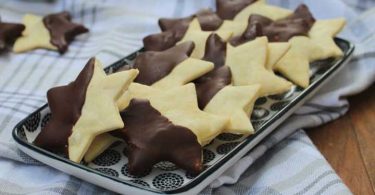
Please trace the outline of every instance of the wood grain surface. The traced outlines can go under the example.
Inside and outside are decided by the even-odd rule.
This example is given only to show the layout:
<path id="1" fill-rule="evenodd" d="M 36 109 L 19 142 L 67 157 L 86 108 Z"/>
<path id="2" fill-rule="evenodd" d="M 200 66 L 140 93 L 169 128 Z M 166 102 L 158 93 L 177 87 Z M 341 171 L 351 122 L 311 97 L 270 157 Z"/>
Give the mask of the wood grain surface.
<path id="1" fill-rule="evenodd" d="M 372 87 L 359 94 L 349 98 L 350 106 L 348 113 L 342 117 L 323 126 L 306 130 L 309 136 L 320 151 L 349 188 L 355 194 L 365 195 L 370 194 L 375 195 L 375 84 Z"/>

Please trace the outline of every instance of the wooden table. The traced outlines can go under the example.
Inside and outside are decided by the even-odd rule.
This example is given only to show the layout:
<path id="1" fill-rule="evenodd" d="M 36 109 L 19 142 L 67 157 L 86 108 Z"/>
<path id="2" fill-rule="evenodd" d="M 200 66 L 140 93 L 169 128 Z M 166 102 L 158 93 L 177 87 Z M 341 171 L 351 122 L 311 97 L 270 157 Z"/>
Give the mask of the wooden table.
<path id="1" fill-rule="evenodd" d="M 355 194 L 365 195 L 368 194 L 375 194 L 375 83 L 373 86 L 360 94 L 349 98 L 350 106 L 348 113 L 340 118 L 323 126 L 306 130 L 309 136 L 320 151 L 349 188 Z"/>

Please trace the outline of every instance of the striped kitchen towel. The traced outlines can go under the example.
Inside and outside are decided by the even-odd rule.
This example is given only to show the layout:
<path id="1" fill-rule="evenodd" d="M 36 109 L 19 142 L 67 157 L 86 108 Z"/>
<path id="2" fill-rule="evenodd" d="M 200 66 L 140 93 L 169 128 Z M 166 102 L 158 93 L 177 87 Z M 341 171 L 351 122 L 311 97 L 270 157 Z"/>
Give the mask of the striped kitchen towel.
<path id="1" fill-rule="evenodd" d="M 22 54 L 10 54 L 0 55 L 0 194 L 113 194 L 111 192 L 53 169 L 38 162 L 16 149 L 15 144 L 11 137 L 12 128 L 23 118 L 46 102 L 45 94 L 48 89 L 57 85 L 65 84 L 74 79 L 90 56 L 96 56 L 107 66 L 118 59 L 142 47 L 142 38 L 148 34 L 158 32 L 157 19 L 161 17 L 177 17 L 186 16 L 202 8 L 214 6 L 214 0 L 171 0 L 167 1 L 157 0 L 102 0 L 14 1 L 0 0 L 0 15 L 3 20 L 19 22 L 25 13 L 32 13 L 40 15 L 66 10 L 72 13 L 73 20 L 84 24 L 90 28 L 90 33 L 80 36 L 72 44 L 66 54 L 61 56 L 54 51 L 38 50 Z M 348 103 L 344 97 L 360 92 L 370 85 L 375 80 L 375 9 L 369 9 L 375 5 L 375 1 L 361 0 L 273 0 L 269 3 L 293 9 L 302 2 L 307 4 L 317 18 L 329 18 L 343 16 L 347 18 L 348 24 L 340 36 L 349 40 L 356 44 L 356 50 L 354 58 L 334 80 L 327 85 L 312 99 L 302 107 L 273 133 L 201 192 L 203 194 L 350 194 L 349 190 L 342 182 L 302 130 L 305 127 L 317 126 L 337 118 L 348 110 Z"/>

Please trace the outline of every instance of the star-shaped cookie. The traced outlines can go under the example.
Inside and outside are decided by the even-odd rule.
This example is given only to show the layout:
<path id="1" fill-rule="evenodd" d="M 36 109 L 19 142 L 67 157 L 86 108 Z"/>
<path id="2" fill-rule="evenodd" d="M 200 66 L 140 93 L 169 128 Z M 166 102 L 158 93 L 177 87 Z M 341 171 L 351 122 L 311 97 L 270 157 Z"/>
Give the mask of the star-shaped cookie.
<path id="1" fill-rule="evenodd" d="M 241 35 L 232 37 L 229 41 L 230 45 L 237 46 L 253 40 L 257 37 L 260 37 L 264 35 L 264 30 L 263 26 L 259 23 L 258 22 L 258 18 L 263 16 L 260 16 L 254 15 L 249 18 L 249 25 Z M 271 71 L 273 70 L 273 66 L 280 60 L 289 49 L 290 47 L 290 43 L 286 42 L 281 42 L 279 43 L 269 43 L 268 46 L 268 52 L 266 64 L 265 66 L 267 70 Z M 256 18 L 256 23 L 252 23 L 252 18 Z M 239 23 L 237 22 L 232 22 L 235 23 Z"/>
<path id="2" fill-rule="evenodd" d="M 225 41 L 223 41 L 217 34 L 211 34 L 208 38 L 206 44 L 204 59 L 213 62 L 215 66 L 214 70 L 193 81 L 196 85 L 199 108 L 207 112 L 230 119 L 224 131 L 226 132 L 238 134 L 249 134 L 254 132 L 254 130 L 249 119 L 253 104 L 258 96 L 258 92 L 260 88 L 260 85 L 239 86 L 229 86 L 231 83 L 231 75 L 229 67 L 225 66 L 226 50 L 227 46 Z M 278 44 L 276 48 L 268 49 L 278 51 Z M 272 54 L 274 56 L 279 55 L 277 52 Z M 274 60 L 274 58 L 270 58 L 270 62 Z"/>
<path id="3" fill-rule="evenodd" d="M 51 40 L 51 36 L 48 30 L 45 26 L 43 22 L 43 18 L 35 15 L 30 14 L 26 14 L 23 18 L 23 24 L 24 24 L 26 28 L 25 29 L 22 33 L 23 36 L 18 38 L 15 43 L 13 47 L 13 51 L 17 53 L 23 52 L 39 48 L 43 48 L 53 50 L 57 50 L 57 47 L 53 45 L 50 41 Z"/>
<path id="4" fill-rule="evenodd" d="M 217 30 L 223 21 L 216 15 L 216 13 L 209 9 L 203 9 L 193 15 L 183 18 L 171 19 L 167 18 L 163 18 L 159 19 L 159 25 L 162 31 L 161 33 L 152 34 L 147 36 L 143 39 L 144 47 L 146 51 L 163 51 L 174 46 L 177 42 L 181 40 L 185 34 L 188 28 L 191 21 L 195 18 L 199 21 L 202 30 L 209 31 Z"/>
<path id="5" fill-rule="evenodd" d="M 14 52 L 23 52 L 38 48 L 44 48 L 54 50 L 58 50 L 62 54 L 66 52 L 68 48 L 69 43 L 73 41 L 74 37 L 80 34 L 88 32 L 88 29 L 82 25 L 71 22 L 71 18 L 69 12 L 63 12 L 55 14 L 51 14 L 44 17 L 41 17 L 29 14 L 25 15 L 23 19 L 26 29 L 23 33 L 23 37 L 19 38 L 16 42 L 13 48 Z"/>
<path id="6" fill-rule="evenodd" d="M 265 66 L 267 62 L 268 48 L 268 42 L 266 37 L 262 37 L 235 47 L 229 44 L 227 46 L 227 51 L 226 64 L 230 67 L 232 74 L 232 80 L 234 86 L 238 86 L 260 84 L 261 88 L 259 94 L 260 96 L 264 96 L 281 93 L 289 90 L 292 84 L 284 79 L 275 75 L 272 71 L 267 70 Z"/>
<path id="7" fill-rule="evenodd" d="M 291 44 L 287 42 L 274 42 L 272 43 L 268 43 L 268 48 L 266 65 L 265 66 L 267 70 L 272 71 L 273 71 L 273 66 L 287 53 L 289 49 Z M 253 40 L 257 37 L 263 36 L 263 29 L 261 25 L 255 24 L 257 25 L 249 26 L 241 36 L 234 37 L 230 39 L 231 46 L 232 45 L 237 46 L 242 44 Z"/>
<path id="8" fill-rule="evenodd" d="M 191 53 L 191 57 L 195 58 L 200 59 L 204 56 L 205 46 L 206 41 L 209 36 L 212 32 L 206 31 L 202 31 L 202 30 L 199 23 L 197 19 L 196 18 L 191 21 L 191 22 L 188 29 L 185 34 L 181 41 L 180 41 L 176 44 L 179 44 L 188 41 L 193 41 L 195 44 L 195 50 L 194 48 L 192 55 Z M 226 41 L 231 37 L 232 33 L 233 32 L 227 31 L 221 31 L 217 33 L 222 39 Z"/>
<path id="9" fill-rule="evenodd" d="M 121 116 L 125 124 L 124 128 L 115 131 L 113 134 L 124 139 L 129 146 L 127 151 L 128 163 L 128 169 L 131 174 L 136 175 L 140 175 L 152 169 L 153 165 L 162 161 L 167 161 L 171 162 L 193 174 L 197 174 L 202 171 L 202 150 L 201 146 L 198 142 L 197 137 L 191 130 L 185 127 L 174 124 L 147 100 L 143 99 L 133 99 L 127 108 L 121 112 Z"/>
<path id="10" fill-rule="evenodd" d="M 186 85 L 165 91 L 158 90 L 151 87 L 135 83 L 134 83 L 129 86 L 129 92 L 132 98 L 141 98 L 148 99 L 153 107 L 159 111 L 164 116 L 170 120 L 173 124 L 185 127 L 191 130 L 197 137 L 198 141 L 201 145 L 205 145 L 223 131 L 228 121 L 228 119 L 224 117 L 218 116 L 201 111 L 198 107 L 195 88 L 194 84 L 190 83 Z"/>
<path id="11" fill-rule="evenodd" d="M 233 32 L 232 36 L 231 41 L 234 46 L 233 39 L 240 43 L 243 39 L 247 40 L 262 36 L 267 36 L 270 42 L 287 42 L 291 37 L 300 35 L 307 36 L 308 33 L 315 20 L 306 5 L 302 4 L 296 8 L 293 14 L 288 15 L 287 17 L 276 20 L 275 21 L 268 17 L 257 14 L 251 14 L 247 22 L 241 20 L 237 21 L 231 21 L 225 20 L 223 24 L 216 32 L 229 31 Z"/>
<path id="12" fill-rule="evenodd" d="M 346 21 L 344 18 L 338 18 L 336 19 L 317 20 L 312 27 L 308 35 L 313 42 L 319 46 L 322 50 L 320 56 L 313 56 L 312 55 L 311 60 L 317 60 L 324 59 L 332 57 L 339 57 L 343 55 L 343 53 L 341 49 L 337 46 L 333 39 L 342 29 L 345 25 Z"/>
<path id="13" fill-rule="evenodd" d="M 338 57 L 343 55 L 342 50 L 334 43 L 333 37 L 342 29 L 345 24 L 345 19 L 339 18 L 340 19 L 317 20 L 312 27 L 309 33 L 309 37 L 301 36 L 297 36 L 288 41 L 291 43 L 291 48 L 286 54 L 274 67 L 275 70 L 281 73 L 293 82 L 298 85 L 305 88 L 309 86 L 309 63 L 316 60 L 320 60 L 325 59 L 331 57 Z"/>
<path id="14" fill-rule="evenodd" d="M 75 81 L 68 85 L 50 89 L 47 94 L 49 104 L 52 114 L 52 118 L 46 126 L 37 137 L 34 143 L 41 147 L 54 152 L 64 153 L 68 155 L 69 159 L 75 162 L 80 162 L 94 139 L 97 135 L 123 127 L 123 125 L 116 102 L 120 95 L 124 93 L 127 88 L 139 72 L 136 70 L 123 71 L 109 76 L 106 76 L 99 61 L 93 58 L 88 62 Z"/>
<path id="15" fill-rule="evenodd" d="M 146 85 L 151 85 L 158 81 L 164 77 L 171 73 L 172 70 L 182 62 L 187 59 L 188 59 L 192 52 L 194 48 L 194 42 L 187 42 L 182 44 L 181 44 L 161 52 L 155 51 L 149 51 L 142 53 L 136 57 L 134 64 L 134 68 L 139 70 L 140 73 L 135 80 L 135 82 L 140 83 Z"/>
<path id="16" fill-rule="evenodd" d="M 294 83 L 304 88 L 308 87 L 309 83 L 309 64 L 312 60 L 312 56 L 321 56 L 322 52 L 321 48 L 313 41 L 309 37 L 303 36 L 295 36 L 288 41 L 291 45 L 289 50 L 272 68 L 278 72 L 279 72 L 290 80 Z"/>
<path id="17" fill-rule="evenodd" d="M 255 100 L 259 97 L 258 95 L 259 89 L 262 87 L 258 84 L 253 85 L 237 86 L 227 86 L 220 90 L 210 101 L 204 109 L 205 112 L 211 113 L 220 116 L 230 118 L 229 122 L 223 132 L 238 134 L 243 134 L 248 135 L 253 133 L 254 131 L 253 127 L 250 121 L 250 115 L 252 111 Z"/>
<path id="18" fill-rule="evenodd" d="M 2 22 L 0 19 L 0 53 L 4 51 L 9 46 L 11 46 L 18 37 L 21 36 L 22 32 L 25 28 L 26 27 L 22 24 L 14 23 L 10 23 Z"/>
<path id="19" fill-rule="evenodd" d="M 185 42 L 176 46 L 164 51 L 160 52 L 152 51 L 145 52 L 139 55 L 136 59 L 133 67 L 140 70 L 140 74 L 135 80 L 135 82 L 143 84 L 150 85 L 156 88 L 163 89 L 170 89 L 174 87 L 181 86 L 199 77 L 213 69 L 214 66 L 213 63 L 202 60 L 192 58 L 188 58 L 194 47 L 194 43 L 190 42 Z"/>

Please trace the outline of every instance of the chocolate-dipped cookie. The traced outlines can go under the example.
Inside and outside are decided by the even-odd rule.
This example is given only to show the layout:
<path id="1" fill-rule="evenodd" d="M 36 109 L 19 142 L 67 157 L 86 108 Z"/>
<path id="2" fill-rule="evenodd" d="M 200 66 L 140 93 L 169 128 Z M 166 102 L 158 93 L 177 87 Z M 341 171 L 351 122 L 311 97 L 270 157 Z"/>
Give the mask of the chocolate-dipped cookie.
<path id="1" fill-rule="evenodd" d="M 13 50 L 15 52 L 23 52 L 39 48 L 43 48 L 53 50 L 57 50 L 61 54 L 66 52 L 71 41 L 78 35 L 88 32 L 87 28 L 80 24 L 72 23 L 70 15 L 68 12 L 60 12 L 62 13 L 51 14 L 44 17 L 43 18 L 35 15 L 30 14 L 26 14 L 23 19 L 23 23 L 25 24 L 26 28 L 24 32 L 22 37 L 18 38 L 15 43 Z"/>
<path id="2" fill-rule="evenodd" d="M 144 46 L 146 51 L 162 51 L 167 49 L 173 46 L 183 38 L 192 20 L 195 18 L 198 20 L 202 30 L 207 31 L 211 31 L 215 30 L 219 28 L 223 22 L 212 10 L 208 9 L 203 9 L 198 12 L 194 15 L 183 18 L 171 19 L 167 18 L 163 18 L 159 19 L 159 26 L 163 32 L 146 36 L 143 40 Z"/>
<path id="3" fill-rule="evenodd" d="M 249 24 L 245 31 L 244 31 L 242 35 L 233 37 L 229 40 L 229 43 L 234 46 L 237 46 L 247 42 L 253 40 L 257 37 L 264 36 L 263 31 L 262 25 L 258 22 L 254 22 L 254 23 Z M 252 17 L 254 16 L 256 17 L 257 15 L 250 16 Z"/>
<path id="4" fill-rule="evenodd" d="M 163 51 L 172 47 L 180 40 L 181 40 L 185 32 L 183 33 L 178 32 L 174 31 L 166 31 L 161 33 L 153 34 L 149 35 L 144 38 L 143 39 L 144 49 L 147 51 Z"/>
<path id="5" fill-rule="evenodd" d="M 151 85 L 157 81 L 161 79 L 170 73 L 176 66 L 189 57 L 192 52 L 194 48 L 194 42 L 187 42 L 176 46 L 162 52 L 151 51 L 145 52 L 137 56 L 137 57 L 134 63 L 134 68 L 139 69 L 140 73 L 134 81 L 146 85 Z"/>
<path id="6" fill-rule="evenodd" d="M 10 23 L 2 22 L 0 19 L 0 53 L 7 49 L 7 47 L 11 46 L 17 38 L 21 36 L 22 34 L 22 32 L 25 28 L 26 27 L 22 24 L 14 23 Z"/>
<path id="7" fill-rule="evenodd" d="M 169 161 L 193 174 L 199 174 L 202 170 L 202 149 L 200 144 L 198 143 L 196 135 L 186 127 L 175 125 L 150 104 L 149 100 L 137 99 L 133 99 L 127 108 L 121 112 L 121 116 L 125 124 L 124 128 L 115 131 L 113 134 L 124 139 L 129 146 L 127 151 L 128 163 L 128 169 L 131 174 L 136 175 L 141 175 L 151 169 L 157 163 L 161 161 Z"/>
<path id="8" fill-rule="evenodd" d="M 264 35 L 268 37 L 271 42 L 287 42 L 291 37 L 298 36 L 307 36 L 311 28 L 315 21 L 314 17 L 312 15 L 306 5 L 303 4 L 299 6 L 296 9 L 293 14 L 283 19 L 277 20 L 268 25 L 264 25 L 263 31 Z M 249 23 L 252 23 L 251 18 L 250 16 Z"/>
<path id="9" fill-rule="evenodd" d="M 219 134 L 221 133 L 227 122 L 227 118 L 210 114 L 202 111 L 198 107 L 196 92 L 194 84 L 190 83 L 167 90 L 156 89 L 153 87 L 143 85 L 136 83 L 134 83 L 129 86 L 129 92 L 133 98 L 140 98 L 149 100 L 152 106 L 156 109 L 172 122 L 173 124 L 185 127 L 191 130 L 197 137 L 198 142 L 202 145 L 206 144 Z"/>
<path id="10" fill-rule="evenodd" d="M 69 13 L 67 12 L 60 12 L 62 13 L 52 14 L 48 15 L 43 18 L 43 22 L 46 27 L 50 33 L 51 37 L 50 41 L 52 45 L 56 46 L 58 50 L 60 53 L 64 53 L 67 51 L 69 43 L 78 35 L 88 32 L 87 28 L 80 24 L 74 23 L 71 21 L 71 17 Z"/>
<path id="11" fill-rule="evenodd" d="M 223 117 L 230 119 L 223 132 L 247 135 L 251 134 L 255 132 L 251 122 L 249 119 L 252 112 L 255 101 L 259 96 L 261 85 L 257 84 L 252 84 L 254 85 L 234 86 L 230 85 L 226 86 L 216 93 L 205 107 L 204 110 L 205 112 L 217 115 Z"/>
<path id="12" fill-rule="evenodd" d="M 82 108 L 86 98 L 86 92 L 89 84 L 94 72 L 94 59 L 90 59 L 78 76 L 76 80 L 65 86 L 56 87 L 48 90 L 47 95 L 48 102 L 52 115 L 51 119 L 41 131 L 34 141 L 34 144 L 40 147 L 55 153 L 62 153 L 68 156 L 68 138 L 71 136 L 73 127 L 81 115 Z"/>
<path id="13" fill-rule="evenodd" d="M 295 36 L 306 36 L 311 28 L 315 21 L 314 17 L 312 15 L 306 5 L 302 4 L 296 8 L 293 14 L 285 18 L 274 21 L 267 17 L 255 14 L 250 16 L 248 22 L 248 27 L 242 35 L 231 38 L 230 43 L 235 46 L 245 43 L 245 42 L 253 40 L 257 37 L 266 36 L 270 42 L 287 42 L 291 38 Z"/>
<path id="14" fill-rule="evenodd" d="M 65 86 L 57 87 L 50 89 L 47 93 L 48 102 L 52 115 L 51 119 L 36 138 L 33 144 L 52 152 L 66 154 L 73 162 L 80 162 L 96 135 L 123 127 L 123 123 L 116 102 L 120 96 L 127 88 L 139 72 L 136 70 L 123 71 L 109 76 L 106 76 L 99 61 L 93 58 L 88 62 L 75 81 Z"/>
<path id="15" fill-rule="evenodd" d="M 202 60 L 190 58 L 190 56 L 194 48 L 194 42 L 184 42 L 173 47 L 167 50 L 159 52 L 153 51 L 145 52 L 139 55 L 136 59 L 133 67 L 140 70 L 140 74 L 135 80 L 135 82 L 147 85 L 150 85 L 156 88 L 163 89 L 168 89 L 179 86 L 183 85 L 199 77 L 213 69 L 213 63 Z"/>
<path id="16" fill-rule="evenodd" d="M 291 83 L 284 79 L 275 75 L 273 72 L 266 69 L 266 64 L 270 53 L 269 48 L 268 41 L 266 37 L 261 37 L 235 47 L 228 43 L 227 48 L 226 63 L 231 69 L 233 85 L 238 86 L 260 84 L 261 88 L 259 94 L 261 96 L 272 95 L 285 92 L 289 90 L 292 85 Z"/>
<path id="17" fill-rule="evenodd" d="M 194 81 L 197 91 L 198 106 L 206 112 L 230 119 L 226 126 L 224 132 L 227 132 L 237 134 L 250 134 L 255 132 L 249 119 L 249 116 L 252 111 L 252 107 L 259 94 L 260 85 L 236 86 L 230 86 L 232 80 L 230 68 L 224 64 L 227 56 L 227 43 L 224 41 L 216 34 L 211 34 L 207 40 L 204 58 L 202 59 L 214 62 L 215 66 L 213 70 Z"/>

